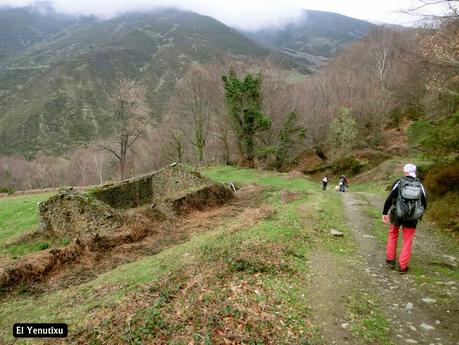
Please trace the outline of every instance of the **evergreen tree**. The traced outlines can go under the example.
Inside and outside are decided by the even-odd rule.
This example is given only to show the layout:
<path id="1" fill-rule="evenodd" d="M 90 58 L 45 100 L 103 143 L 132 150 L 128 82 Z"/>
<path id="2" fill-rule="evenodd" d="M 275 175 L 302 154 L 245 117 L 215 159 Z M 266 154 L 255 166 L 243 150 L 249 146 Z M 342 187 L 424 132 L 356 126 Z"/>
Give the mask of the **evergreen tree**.
<path id="1" fill-rule="evenodd" d="M 255 156 L 256 143 L 255 140 L 258 133 L 271 127 L 271 120 L 262 113 L 261 79 L 260 75 L 254 76 L 248 73 L 241 81 L 237 76 L 234 71 L 230 71 L 228 75 L 222 75 L 224 85 L 225 97 L 229 112 L 229 116 L 238 139 L 238 142 L 241 153 L 245 156 L 250 164 L 252 164 Z"/>

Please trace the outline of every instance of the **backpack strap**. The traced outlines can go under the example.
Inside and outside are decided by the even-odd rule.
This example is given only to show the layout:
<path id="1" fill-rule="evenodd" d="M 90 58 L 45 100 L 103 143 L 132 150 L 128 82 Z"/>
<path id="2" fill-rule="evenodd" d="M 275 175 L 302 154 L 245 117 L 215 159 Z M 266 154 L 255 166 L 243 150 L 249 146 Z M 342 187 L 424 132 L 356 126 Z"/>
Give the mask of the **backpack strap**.
<path id="1" fill-rule="evenodd" d="M 396 180 L 393 185 L 391 189 L 391 192 L 397 188 L 400 184 L 400 183 L 403 179 L 404 178 L 400 178 Z"/>

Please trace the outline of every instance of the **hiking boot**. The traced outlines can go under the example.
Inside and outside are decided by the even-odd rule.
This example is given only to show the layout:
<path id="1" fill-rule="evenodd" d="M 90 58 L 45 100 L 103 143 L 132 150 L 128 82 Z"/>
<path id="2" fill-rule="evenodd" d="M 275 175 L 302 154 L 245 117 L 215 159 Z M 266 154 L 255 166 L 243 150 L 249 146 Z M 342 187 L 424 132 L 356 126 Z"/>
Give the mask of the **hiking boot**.
<path id="1" fill-rule="evenodd" d="M 400 274 L 405 274 L 407 273 L 409 268 L 408 267 L 404 268 L 398 267 L 398 270 Z"/>
<path id="2" fill-rule="evenodd" d="M 396 265 L 396 260 L 394 259 L 395 260 L 390 260 L 386 259 L 386 264 L 389 268 L 394 269 Z"/>

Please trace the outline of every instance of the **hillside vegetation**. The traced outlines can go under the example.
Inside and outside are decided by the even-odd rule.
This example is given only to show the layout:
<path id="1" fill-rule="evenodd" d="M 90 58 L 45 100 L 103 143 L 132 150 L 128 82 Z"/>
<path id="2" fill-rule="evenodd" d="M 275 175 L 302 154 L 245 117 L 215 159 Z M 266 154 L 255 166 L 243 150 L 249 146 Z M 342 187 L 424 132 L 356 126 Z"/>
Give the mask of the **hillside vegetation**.
<path id="1" fill-rule="evenodd" d="M 229 342 L 263 344 L 326 344 L 340 337 L 340 331 L 327 332 L 322 323 L 332 322 L 330 316 L 335 315 L 348 325 L 344 333 L 347 338 L 366 344 L 393 344 L 396 337 L 392 317 L 393 310 L 387 310 L 379 290 L 373 290 L 373 278 L 365 273 L 356 235 L 345 219 L 345 209 L 341 193 L 331 191 L 323 192 L 320 185 L 300 177 L 292 178 L 285 174 L 228 167 L 213 167 L 205 170 L 204 174 L 220 182 L 233 181 L 240 188 L 233 203 L 220 209 L 212 209 L 194 213 L 169 225 L 169 232 L 186 230 L 188 238 L 180 238 L 152 254 L 156 244 L 146 239 L 133 246 L 123 246 L 118 250 L 108 252 L 101 266 L 90 256 L 43 282 L 23 284 L 17 291 L 2 292 L 0 306 L 1 339 L 6 345 L 13 342 L 9 326 L 15 322 L 31 320 L 35 322 L 68 322 L 70 331 L 68 342 L 99 344 L 150 343 L 218 343 Z M 446 326 L 452 323 L 444 311 L 454 305 L 454 295 L 444 294 L 449 285 L 437 285 L 446 281 L 457 280 L 457 273 L 442 265 L 441 257 L 434 259 L 429 254 L 417 256 L 413 264 L 421 297 L 425 293 L 440 299 L 436 308 L 445 313 L 440 322 Z M 335 304 L 323 314 L 320 305 L 328 300 Z M 372 207 L 367 206 L 375 225 L 379 217 Z M 331 229 L 342 232 L 345 237 L 332 237 L 329 233 Z M 322 296 L 329 291 L 341 291 L 344 297 L 332 295 Z M 375 227 L 370 237 L 379 236 L 383 228 Z M 320 279 L 320 274 L 335 274 L 333 279 Z M 366 283 L 360 289 L 354 285 L 359 278 Z M 435 333 L 446 345 L 451 343 L 440 333 Z M 338 268 L 347 275 L 345 279 L 334 271 Z M 334 264 L 330 266 L 320 260 L 325 258 Z M 17 204 L 15 210 L 22 210 L 22 206 Z M 380 274 L 392 277 L 392 272 Z M 379 268 L 380 258 L 374 262 Z"/>
<path id="2" fill-rule="evenodd" d="M 153 124 L 167 113 L 169 100 L 173 96 L 176 83 L 192 65 L 215 62 L 221 65 L 223 60 L 240 61 L 267 60 L 278 64 L 294 78 L 301 78 L 309 72 L 314 56 L 330 56 L 344 45 L 357 40 L 370 31 L 374 26 L 368 23 L 333 14 L 310 12 L 304 15 L 301 25 L 289 27 L 289 39 L 283 40 L 292 51 L 284 49 L 264 38 L 271 35 L 284 36 L 278 32 L 262 32 L 252 35 L 241 33 L 209 17 L 193 13 L 169 9 L 148 13 L 131 13 L 107 20 L 101 20 L 91 17 L 76 17 L 61 15 L 42 4 L 40 9 L 32 8 L 0 9 L 0 90 L 2 111 L 0 115 L 0 154 L 18 154 L 28 157 L 39 155 L 62 155 L 79 146 L 110 137 L 116 125 L 112 122 L 110 96 L 115 90 L 118 81 L 123 78 L 138 81 L 145 89 L 145 110 Z M 300 47 L 290 45 L 299 40 L 303 42 Z"/>
<path id="3" fill-rule="evenodd" d="M 62 154 L 76 145 L 90 142 L 111 135 L 115 124 L 111 123 L 109 97 L 121 77 L 137 80 L 145 85 L 150 118 L 159 117 L 172 93 L 176 82 L 191 64 L 209 62 L 225 56 L 267 57 L 270 52 L 258 46 L 240 33 L 211 18 L 192 13 L 173 10 L 165 10 L 150 14 L 131 14 L 104 21 L 92 19 L 80 20 L 45 35 L 35 38 L 34 31 L 24 33 L 22 39 L 30 43 L 26 49 L 14 49 L 2 62 L 0 84 L 2 113 L 0 117 L 0 152 L 9 154 L 18 153 L 30 157 L 38 152 L 50 154 Z M 61 23 L 58 15 L 41 16 L 24 10 L 13 10 L 23 14 L 30 27 L 36 25 L 45 32 L 44 23 Z M 18 17 L 18 21 L 2 23 L 5 27 L 0 38 L 4 46 L 18 39 L 13 35 L 22 23 Z M 41 20 L 29 21 L 29 18 L 43 18 Z"/>

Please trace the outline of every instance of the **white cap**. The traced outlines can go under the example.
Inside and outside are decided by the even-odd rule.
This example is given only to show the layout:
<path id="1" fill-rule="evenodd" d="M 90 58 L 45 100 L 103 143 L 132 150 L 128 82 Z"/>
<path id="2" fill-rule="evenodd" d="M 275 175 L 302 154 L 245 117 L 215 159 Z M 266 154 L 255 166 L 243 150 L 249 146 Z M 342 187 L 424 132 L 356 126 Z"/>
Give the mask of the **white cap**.
<path id="1" fill-rule="evenodd" d="M 406 164 L 403 169 L 403 172 L 407 175 L 409 176 L 416 177 L 416 166 L 413 164 Z"/>

